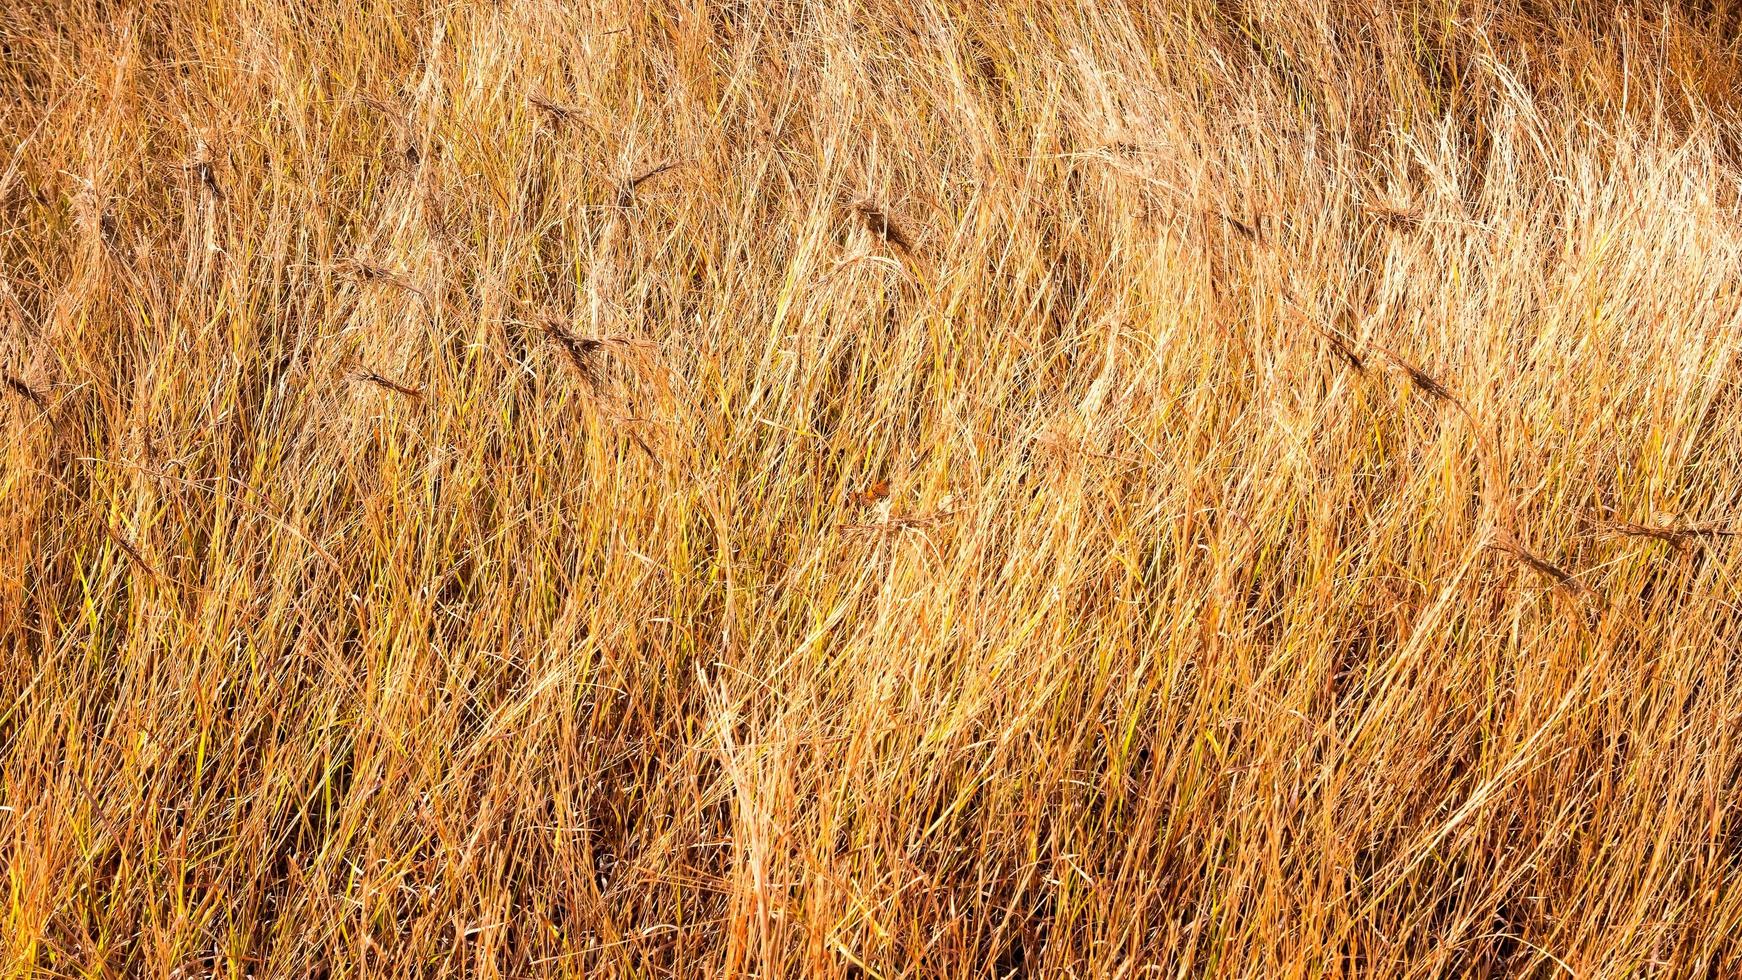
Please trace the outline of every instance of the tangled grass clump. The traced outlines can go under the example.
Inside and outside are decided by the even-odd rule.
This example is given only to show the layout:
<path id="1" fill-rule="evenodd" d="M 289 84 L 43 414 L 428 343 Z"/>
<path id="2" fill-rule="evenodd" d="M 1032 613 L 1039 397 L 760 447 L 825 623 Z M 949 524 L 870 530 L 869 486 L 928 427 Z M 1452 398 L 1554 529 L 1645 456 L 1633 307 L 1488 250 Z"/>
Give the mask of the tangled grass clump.
<path id="1" fill-rule="evenodd" d="M 1476 0 L 891 2 L 59 0 L 0 11 L 0 963 L 6 976 L 1717 977 L 1742 975 L 1742 312 L 1741 20 L 1729 4 Z"/>

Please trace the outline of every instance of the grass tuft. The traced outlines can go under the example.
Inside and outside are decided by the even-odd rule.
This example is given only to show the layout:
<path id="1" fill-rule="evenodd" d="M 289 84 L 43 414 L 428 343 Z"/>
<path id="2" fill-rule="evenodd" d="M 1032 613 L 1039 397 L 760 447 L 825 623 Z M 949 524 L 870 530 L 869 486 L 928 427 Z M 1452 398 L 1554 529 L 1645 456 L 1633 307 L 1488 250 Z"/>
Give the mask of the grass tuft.
<path id="1" fill-rule="evenodd" d="M 0 13 L 0 977 L 1742 977 L 1742 519 L 1742 56 L 1733 4 L 1615 0 L 861 3 L 47 0 Z"/>

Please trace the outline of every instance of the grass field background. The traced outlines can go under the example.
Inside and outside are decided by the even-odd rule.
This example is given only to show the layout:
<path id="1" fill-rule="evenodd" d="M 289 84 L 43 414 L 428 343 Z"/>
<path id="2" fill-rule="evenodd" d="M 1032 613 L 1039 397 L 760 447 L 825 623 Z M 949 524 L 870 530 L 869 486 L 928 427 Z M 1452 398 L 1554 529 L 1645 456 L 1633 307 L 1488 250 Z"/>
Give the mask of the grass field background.
<path id="1" fill-rule="evenodd" d="M 14 0 L 0 8 L 0 961 L 13 977 L 1725 977 L 1742 975 L 1742 423 L 1741 6 L 1594 2 L 871 0 L 841 3 Z"/>

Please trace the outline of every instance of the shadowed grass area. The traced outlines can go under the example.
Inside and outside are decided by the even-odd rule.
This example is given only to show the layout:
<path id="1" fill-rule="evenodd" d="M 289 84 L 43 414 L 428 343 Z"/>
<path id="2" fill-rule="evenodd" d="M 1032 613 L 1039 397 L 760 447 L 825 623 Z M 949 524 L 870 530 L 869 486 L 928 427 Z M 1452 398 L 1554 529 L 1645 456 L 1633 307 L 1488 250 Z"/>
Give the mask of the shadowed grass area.
<path id="1" fill-rule="evenodd" d="M 12 977 L 1723 977 L 1742 973 L 1742 408 L 1741 7 L 1590 2 L 894 2 L 58 0 L 0 9 L 0 960 Z"/>

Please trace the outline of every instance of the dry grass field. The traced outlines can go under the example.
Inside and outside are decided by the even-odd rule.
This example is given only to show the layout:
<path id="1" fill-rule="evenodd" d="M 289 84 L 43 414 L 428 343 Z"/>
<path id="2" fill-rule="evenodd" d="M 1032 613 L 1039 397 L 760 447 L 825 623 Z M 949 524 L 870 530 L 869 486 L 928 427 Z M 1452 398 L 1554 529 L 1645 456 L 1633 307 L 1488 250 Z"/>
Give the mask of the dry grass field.
<path id="1" fill-rule="evenodd" d="M 1742 389 L 1742 6 L 1605 0 L 848 0 L 0 0 L 0 974 L 17 977 L 1596 978 L 1742 976 Z"/>

